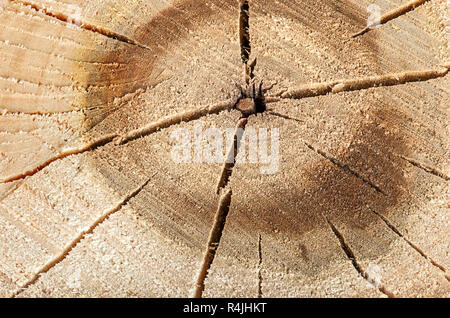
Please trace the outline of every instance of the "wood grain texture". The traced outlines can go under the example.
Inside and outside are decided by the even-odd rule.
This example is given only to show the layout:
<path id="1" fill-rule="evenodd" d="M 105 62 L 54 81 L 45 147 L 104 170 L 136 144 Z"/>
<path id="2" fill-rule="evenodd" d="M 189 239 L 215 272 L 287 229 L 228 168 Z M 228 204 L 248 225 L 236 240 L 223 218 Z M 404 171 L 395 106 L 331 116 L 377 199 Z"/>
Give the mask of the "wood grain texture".
<path id="1" fill-rule="evenodd" d="M 215 252 L 202 279 L 202 297 L 450 297 L 448 181 L 449 177 L 448 94 L 449 51 L 445 25 L 446 0 L 415 1 L 424 3 L 355 38 L 351 36 L 366 26 L 368 1 L 270 1 L 250 0 L 247 7 L 237 0 L 179 1 L 101 0 L 0 1 L 0 245 L 0 297 L 193 297 L 210 235 L 222 193 L 229 190 L 229 211 L 214 242 Z M 170 135 L 180 128 L 193 132 L 199 119 L 204 128 L 234 129 L 243 115 L 233 107 L 239 95 L 236 84 L 242 85 L 251 78 L 274 84 L 267 92 L 267 112 L 247 117 L 245 128 L 279 128 L 280 170 L 272 175 L 260 174 L 260 164 L 250 163 L 232 165 L 224 190 L 217 193 L 217 180 L 223 172 L 223 163 L 175 163 L 170 155 L 174 142 Z M 383 13 L 393 12 L 406 1 L 392 0 L 378 3 Z"/>

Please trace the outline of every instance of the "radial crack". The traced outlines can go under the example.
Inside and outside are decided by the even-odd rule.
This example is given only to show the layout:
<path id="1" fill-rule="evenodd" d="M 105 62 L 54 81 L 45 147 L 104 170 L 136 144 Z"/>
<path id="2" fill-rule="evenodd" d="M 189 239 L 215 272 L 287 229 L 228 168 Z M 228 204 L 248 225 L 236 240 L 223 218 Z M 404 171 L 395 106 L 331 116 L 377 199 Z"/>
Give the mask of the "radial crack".
<path id="1" fill-rule="evenodd" d="M 331 222 L 328 218 L 325 218 L 332 231 L 336 237 L 339 241 L 341 247 L 347 257 L 351 262 L 353 266 L 360 275 L 364 279 L 374 286 L 378 288 L 378 290 L 390 298 L 394 298 L 395 297 L 391 292 L 387 291 L 385 287 L 380 285 L 378 286 L 374 285 L 367 273 L 362 269 L 349 245 L 346 242 L 343 236 Z"/>
<path id="2" fill-rule="evenodd" d="M 287 115 L 272 111 L 268 111 L 268 114 L 281 118 L 294 121 L 301 123 L 303 123 L 305 122 L 301 120 L 296 118 L 291 117 Z"/>
<path id="3" fill-rule="evenodd" d="M 240 142 L 246 125 L 248 121 L 246 117 L 239 120 L 236 129 L 236 131 L 233 137 L 233 144 L 228 153 L 225 161 L 222 168 L 222 171 L 219 178 L 216 193 L 219 194 L 221 189 L 225 188 L 227 185 L 231 176 L 235 163 L 237 155 L 239 151 Z"/>
<path id="4" fill-rule="evenodd" d="M 14 184 L 10 185 L 12 186 L 0 196 L 0 203 L 4 201 L 5 199 L 11 195 L 20 188 L 24 181 L 23 180 L 19 180 L 21 181 L 18 181 Z"/>
<path id="5" fill-rule="evenodd" d="M 219 245 L 222 234 L 226 221 L 230 206 L 232 193 L 231 189 L 228 189 L 220 198 L 217 211 L 215 215 L 214 222 L 209 234 L 209 238 L 201 267 L 198 276 L 194 293 L 194 298 L 201 298 L 205 287 L 205 281 L 206 277 L 215 257 L 216 252 Z"/>
<path id="6" fill-rule="evenodd" d="M 406 161 L 412 165 L 426 172 L 434 175 L 447 181 L 449 181 L 450 177 L 446 175 L 442 172 L 435 168 L 430 166 L 411 158 L 406 157 L 402 155 L 399 155 L 400 158 Z"/>
<path id="7" fill-rule="evenodd" d="M 118 110 L 121 109 L 134 98 L 139 98 L 141 95 L 146 93 L 149 89 L 153 89 L 168 79 L 168 78 L 164 79 L 161 79 L 155 82 L 154 84 L 136 88 L 135 90 L 127 93 L 118 98 L 119 102 L 115 101 L 98 105 L 92 106 L 84 109 L 85 111 L 89 111 L 104 110 L 107 105 L 113 104 L 117 104 L 117 106 L 113 107 L 109 110 L 107 115 L 99 121 L 95 123 L 96 124 L 87 131 L 89 132 L 95 127 L 108 118 Z M 154 78 L 156 79 L 163 73 L 161 72 Z"/>
<path id="8" fill-rule="evenodd" d="M 123 206 L 127 205 L 132 198 L 139 194 L 157 173 L 155 173 L 144 182 L 144 183 L 120 200 L 118 204 L 114 207 L 99 217 L 88 229 L 83 231 L 64 249 L 60 255 L 50 261 L 41 268 L 30 280 L 20 287 L 18 291 L 12 295 L 13 298 L 17 296 L 33 284 L 45 273 L 65 259 L 72 250 L 89 234 L 93 233 L 93 231 L 113 214 L 119 211 Z"/>
<path id="9" fill-rule="evenodd" d="M 381 16 L 379 20 L 369 25 L 365 28 L 358 32 L 351 36 L 354 38 L 364 34 L 376 27 L 384 24 L 415 9 L 417 7 L 430 0 L 413 0 L 398 7 L 392 10 Z"/>
<path id="10" fill-rule="evenodd" d="M 58 13 L 52 12 L 46 8 L 37 4 L 26 1 L 14 0 L 8 0 L 13 3 L 17 3 L 22 5 L 27 6 L 34 10 L 42 13 L 50 17 L 54 18 L 58 20 L 72 25 L 81 29 L 87 30 L 121 42 L 136 46 L 144 49 L 151 50 L 151 48 L 143 44 L 137 42 L 125 36 L 106 29 L 89 24 L 83 22 L 75 21 L 67 15 L 63 13 Z"/>
<path id="11" fill-rule="evenodd" d="M 369 210 L 381 219 L 389 229 L 390 229 L 397 235 L 401 238 L 410 246 L 415 250 L 423 257 L 427 260 L 434 266 L 445 273 L 446 273 L 446 269 L 441 265 L 434 261 L 431 257 L 427 256 L 424 252 L 413 243 L 404 236 L 389 220 L 382 215 L 376 211 L 370 208 Z"/>
<path id="12" fill-rule="evenodd" d="M 231 110 L 236 104 L 237 98 L 232 98 L 226 101 L 194 110 L 180 113 L 165 117 L 155 122 L 152 122 L 145 126 L 135 130 L 133 130 L 123 136 L 115 133 L 104 136 L 88 144 L 76 147 L 65 149 L 60 153 L 37 166 L 20 174 L 4 178 L 0 178 L 0 184 L 22 179 L 26 177 L 34 175 L 56 161 L 67 157 L 71 155 L 75 155 L 90 151 L 106 145 L 113 141 L 114 141 L 116 145 L 122 145 L 139 138 L 180 123 L 195 120 L 209 114 L 216 114 L 226 110 Z"/>
<path id="13" fill-rule="evenodd" d="M 248 0 L 240 0 L 239 28 L 239 40 L 242 60 L 245 65 L 248 63 L 251 52 L 250 38 L 249 25 L 249 5 Z"/>
<path id="14" fill-rule="evenodd" d="M 22 173 L 12 176 L 0 179 L 0 183 L 6 183 L 26 178 L 26 177 L 34 175 L 48 166 L 52 163 L 56 161 L 67 157 L 73 155 L 81 154 L 85 152 L 93 150 L 105 145 L 114 140 L 115 137 L 117 137 L 117 134 L 111 134 L 102 137 L 92 142 L 82 146 L 65 149 L 55 156 L 49 159 L 37 166 Z"/>
<path id="15" fill-rule="evenodd" d="M 193 110 L 187 111 L 173 115 L 167 116 L 157 121 L 144 126 L 135 130 L 130 131 L 125 135 L 119 137 L 114 141 L 118 145 L 122 145 L 139 138 L 144 137 L 148 135 L 158 131 L 183 122 L 187 122 L 191 121 L 196 120 L 204 116 L 212 114 L 217 114 L 225 110 L 230 110 L 234 107 L 237 102 L 237 98 L 231 98 L 231 99 L 218 103 L 208 106 Z"/>
<path id="16" fill-rule="evenodd" d="M 350 168 L 348 165 L 341 162 L 335 158 L 329 155 L 323 151 L 316 147 L 304 141 L 302 142 L 310 149 L 314 151 L 335 165 L 340 168 L 347 172 L 348 172 L 364 182 L 366 184 L 377 191 L 378 192 L 384 195 L 386 195 L 379 186 L 375 185 L 374 183 L 367 179 L 356 171 Z"/>
<path id="17" fill-rule="evenodd" d="M 262 271 L 261 273 L 262 267 L 262 238 L 260 233 L 258 236 L 258 259 L 259 259 L 257 275 L 258 273 L 258 298 L 262 298 Z"/>
<path id="18" fill-rule="evenodd" d="M 446 76 L 449 69 L 448 64 L 439 69 L 433 69 L 422 71 L 411 71 L 375 76 L 364 77 L 351 80 L 342 79 L 328 82 L 307 84 L 290 89 L 286 89 L 271 97 L 280 97 L 284 99 L 299 99 L 338 93 L 346 91 L 355 91 L 368 89 L 373 87 L 388 86 L 392 86 L 404 84 L 412 82 L 419 82 Z"/>

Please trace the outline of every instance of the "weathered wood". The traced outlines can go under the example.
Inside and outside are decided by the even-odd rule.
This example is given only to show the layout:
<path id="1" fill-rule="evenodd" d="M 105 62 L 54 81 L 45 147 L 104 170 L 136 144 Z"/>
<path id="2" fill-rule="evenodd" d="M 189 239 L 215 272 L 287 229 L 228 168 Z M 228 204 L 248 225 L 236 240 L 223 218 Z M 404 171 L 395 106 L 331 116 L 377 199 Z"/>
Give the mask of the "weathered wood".
<path id="1" fill-rule="evenodd" d="M 0 213 L 0 295 L 6 297 L 80 296 L 263 297 L 390 297 L 450 297 L 448 182 L 450 173 L 448 161 L 448 41 L 444 26 L 446 0 L 414 1 L 418 8 L 396 10 L 406 2 L 398 0 L 381 3 L 382 25 L 356 37 L 351 36 L 366 26 L 366 9 L 373 1 L 308 1 L 217 0 L 203 1 L 77 0 L 0 1 Z M 261 174 L 261 164 L 239 163 L 177 163 L 172 160 L 173 133 L 182 127 L 193 134 L 200 120 L 204 128 L 234 129 L 243 114 L 234 108 L 240 96 L 236 84 L 246 86 L 255 79 L 274 84 L 266 93 L 267 112 L 246 116 L 244 129 L 261 128 L 279 129 L 280 168 L 276 174 Z M 217 179 L 225 173 L 228 178 L 217 187 Z M 227 219 L 219 217 L 225 201 Z"/>

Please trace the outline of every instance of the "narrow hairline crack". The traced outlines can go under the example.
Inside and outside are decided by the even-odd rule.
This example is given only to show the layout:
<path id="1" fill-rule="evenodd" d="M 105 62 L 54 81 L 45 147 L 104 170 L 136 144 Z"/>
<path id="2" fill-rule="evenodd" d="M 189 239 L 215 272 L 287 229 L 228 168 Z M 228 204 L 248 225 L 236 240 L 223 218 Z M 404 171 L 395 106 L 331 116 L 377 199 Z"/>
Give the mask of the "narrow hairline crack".
<path id="1" fill-rule="evenodd" d="M 283 119 L 295 121 L 300 123 L 304 123 L 305 122 L 301 120 L 284 114 L 277 112 L 271 111 L 266 112 L 269 114 Z"/>
<path id="2" fill-rule="evenodd" d="M 0 196 L 0 203 L 1 203 L 7 198 L 11 195 L 17 190 L 20 188 L 24 181 L 22 180 L 20 180 L 8 190 Z"/>
<path id="3" fill-rule="evenodd" d="M 90 106 L 85 108 L 73 105 L 71 109 L 59 111 L 25 111 L 11 111 L 6 108 L 0 107 L 0 111 L 5 110 L 8 115 L 16 116 L 21 115 L 36 116 L 45 117 L 51 115 L 58 115 L 83 112 L 96 110 L 100 110 L 104 109 L 108 106 L 114 104 L 118 104 L 110 114 L 119 109 L 128 103 L 134 98 L 138 98 L 142 94 L 146 92 L 150 88 L 154 89 L 162 83 L 168 79 L 157 79 L 162 72 L 155 77 L 155 82 L 149 85 L 143 85 L 135 87 L 134 90 L 130 91 L 124 93 L 120 96 L 115 97 L 115 100 L 95 105 Z M 96 85 L 90 84 L 85 87 L 81 86 L 78 87 L 74 86 L 68 86 L 66 87 L 81 88 L 89 90 L 92 87 L 100 88 L 104 88 L 108 87 L 111 88 L 115 86 L 127 85 L 136 82 L 143 82 L 146 78 L 141 78 L 131 82 L 115 84 L 100 85 Z"/>
<path id="4" fill-rule="evenodd" d="M 123 207 L 129 203 L 132 198 L 139 194 L 152 179 L 157 173 L 157 171 L 144 182 L 144 183 L 120 200 L 118 204 L 114 207 L 99 217 L 88 229 L 83 231 L 64 249 L 60 255 L 50 261 L 41 268 L 31 279 L 21 286 L 19 290 L 12 295 L 12 299 L 16 297 L 26 290 L 30 286 L 37 282 L 40 277 L 65 259 L 72 250 L 89 234 L 93 233 L 94 230 L 105 221 L 113 214 L 119 211 Z"/>
<path id="5" fill-rule="evenodd" d="M 447 175 L 441 171 L 435 168 L 417 160 L 401 155 L 398 155 L 401 159 L 406 161 L 410 164 L 426 172 L 442 179 L 446 181 L 450 181 L 450 176 Z"/>
<path id="6" fill-rule="evenodd" d="M 389 291 L 382 285 L 374 285 L 366 271 L 364 270 L 358 262 L 351 248 L 346 242 L 344 237 L 335 226 L 329 219 L 325 217 L 325 219 L 334 234 L 338 240 L 342 249 L 360 276 L 373 286 L 377 288 L 383 294 L 390 298 L 395 298 L 395 295 Z"/>
<path id="7" fill-rule="evenodd" d="M 315 152 L 321 156 L 326 159 L 339 168 L 352 175 L 364 182 L 364 183 L 372 188 L 377 192 L 381 194 L 386 195 L 386 194 L 379 186 L 375 184 L 371 181 L 363 176 L 358 172 L 349 167 L 348 165 L 339 161 L 339 160 L 332 156 L 328 154 L 324 151 L 310 144 L 303 140 L 301 141 L 311 150 Z"/>
<path id="8" fill-rule="evenodd" d="M 380 219 L 381 219 L 386 226 L 402 239 L 412 248 L 416 251 L 424 258 L 428 261 L 435 267 L 437 268 L 445 274 L 447 272 L 446 271 L 445 267 L 439 264 L 430 257 L 416 245 L 406 238 L 403 233 L 402 233 L 385 217 L 379 213 L 375 210 L 369 207 L 369 210 L 374 214 Z M 448 280 L 448 278 L 446 275 L 446 279 Z"/>
<path id="9" fill-rule="evenodd" d="M 258 287 L 257 296 L 258 298 L 262 298 L 263 297 L 262 288 L 262 279 L 263 281 L 262 274 L 262 267 L 263 263 L 262 252 L 262 238 L 261 234 L 258 234 L 258 261 L 259 259 L 257 272 L 258 278 Z"/>

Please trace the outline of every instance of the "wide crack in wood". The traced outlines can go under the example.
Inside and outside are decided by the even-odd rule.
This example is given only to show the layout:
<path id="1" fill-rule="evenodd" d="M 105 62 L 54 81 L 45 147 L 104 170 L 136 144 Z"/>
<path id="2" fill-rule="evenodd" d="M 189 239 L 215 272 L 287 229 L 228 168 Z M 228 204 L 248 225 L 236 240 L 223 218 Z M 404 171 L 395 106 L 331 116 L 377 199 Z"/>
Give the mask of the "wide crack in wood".
<path id="1" fill-rule="evenodd" d="M 81 232 L 60 254 L 60 255 L 53 259 L 42 267 L 30 280 L 20 287 L 18 291 L 12 295 L 13 298 L 18 296 L 25 290 L 36 282 L 41 276 L 43 274 L 47 272 L 66 258 L 71 251 L 89 234 L 93 233 L 93 231 L 113 214 L 117 212 L 123 207 L 129 203 L 129 201 L 141 192 L 157 173 L 156 173 L 151 176 L 141 185 L 129 194 L 119 201 L 119 203 L 111 209 L 99 217 L 88 229 Z"/>
<path id="2" fill-rule="evenodd" d="M 150 123 L 142 127 L 132 131 L 123 136 L 116 138 L 115 143 L 118 145 L 122 145 L 139 138 L 144 137 L 160 130 L 179 124 L 183 122 L 188 122 L 199 119 L 207 115 L 216 114 L 226 110 L 230 110 L 236 105 L 238 98 L 231 98 L 231 99 L 211 105 L 197 109 L 176 114 L 165 117 L 155 122 Z"/>
<path id="3" fill-rule="evenodd" d="M 417 246 L 409 240 L 385 217 L 376 211 L 372 209 L 369 210 L 373 213 L 385 223 L 385 225 L 397 235 L 401 238 L 411 247 L 416 251 L 424 258 L 428 261 L 434 266 L 445 273 L 446 273 L 446 271 L 445 267 L 441 265 L 436 262 Z M 448 278 L 446 275 L 446 279 L 448 280 Z"/>
<path id="4" fill-rule="evenodd" d="M 329 219 L 325 218 L 332 231 L 338 240 L 342 249 L 348 258 L 351 262 L 353 266 L 359 274 L 359 275 L 385 295 L 390 298 L 395 298 L 394 294 L 390 292 L 383 286 L 379 284 L 375 285 L 373 283 L 366 272 L 362 269 L 349 245 L 346 242 L 343 236 Z"/>
<path id="5" fill-rule="evenodd" d="M 236 104 L 238 98 L 231 98 L 231 99 L 190 111 L 183 112 L 168 116 L 154 122 L 152 122 L 138 129 L 131 131 L 124 135 L 122 135 L 115 133 L 103 136 L 93 141 L 81 146 L 64 149 L 58 154 L 35 167 L 19 174 L 0 179 L 0 183 L 6 183 L 22 179 L 36 174 L 56 161 L 60 160 L 72 155 L 76 155 L 91 151 L 108 144 L 114 141 L 116 145 L 123 145 L 129 142 L 149 135 L 159 131 L 184 122 L 192 121 L 211 114 L 217 114 L 223 111 L 232 109 Z"/>
<path id="6" fill-rule="evenodd" d="M 274 95 L 269 97 L 273 99 L 277 97 L 281 99 L 298 99 L 339 93 L 347 91 L 356 91 L 363 90 L 375 87 L 388 86 L 392 86 L 415 82 L 421 82 L 446 76 L 449 70 L 448 64 L 439 69 L 433 69 L 422 71 L 410 71 L 358 78 L 349 80 L 344 79 L 327 82 L 312 83 L 299 86 L 295 88 L 286 89 Z"/>
<path id="7" fill-rule="evenodd" d="M 208 274 L 208 271 L 214 259 L 215 253 L 218 247 L 229 209 L 231 198 L 231 189 L 227 188 L 229 183 L 240 147 L 241 139 L 244 138 L 245 128 L 248 122 L 248 117 L 266 110 L 264 94 L 274 85 L 266 86 L 265 88 L 262 81 L 256 82 L 254 75 L 254 69 L 256 65 L 256 58 L 251 61 L 249 59 L 251 53 L 249 19 L 249 5 L 248 0 L 240 0 L 239 5 L 239 38 L 241 54 L 241 58 L 244 66 L 244 71 L 243 86 L 236 84 L 239 92 L 234 101 L 233 108 L 241 112 L 242 116 L 238 122 L 233 138 L 233 143 L 228 152 L 219 177 L 216 192 L 218 194 L 223 193 L 219 200 L 219 207 L 209 237 L 207 250 L 198 277 L 194 297 L 201 298 L 204 288 L 204 282 Z"/>
<path id="8" fill-rule="evenodd" d="M 229 180 L 232 174 L 233 169 L 235 165 L 236 158 L 239 152 L 241 140 L 245 131 L 245 127 L 248 121 L 247 118 L 243 118 L 238 121 L 235 133 L 233 137 L 233 145 L 229 150 L 225 161 L 223 165 L 221 174 L 220 174 L 216 191 L 217 194 L 228 185 Z"/>
<path id="9" fill-rule="evenodd" d="M 248 64 L 251 51 L 250 37 L 249 24 L 249 4 L 248 0 L 240 0 L 239 15 L 239 39 L 241 55 L 242 62 L 246 65 Z"/>
<path id="10" fill-rule="evenodd" d="M 208 272 L 212 264 L 218 247 L 221 239 L 226 220 L 228 214 L 231 201 L 232 192 L 231 189 L 227 189 L 220 198 L 217 211 L 215 215 L 214 221 L 209 236 L 206 250 L 204 256 L 203 260 L 198 276 L 194 293 L 194 298 L 201 298 L 205 287 L 205 280 L 208 274 Z"/>
<path id="11" fill-rule="evenodd" d="M 109 30 L 93 25 L 78 21 L 74 21 L 71 17 L 63 13 L 53 12 L 43 6 L 30 2 L 26 1 L 14 0 L 9 0 L 9 2 L 23 5 L 29 7 L 34 10 L 42 13 L 48 16 L 56 19 L 65 23 L 67 23 L 84 30 L 87 30 L 124 43 L 132 45 L 137 46 L 144 49 L 151 50 L 148 46 L 137 42 L 132 39 L 125 36 Z"/>
<path id="12" fill-rule="evenodd" d="M 72 155 L 76 155 L 91 151 L 103 146 L 113 141 L 117 136 L 117 134 L 110 134 L 112 135 L 107 135 L 87 144 L 77 147 L 65 149 L 55 156 L 47 160 L 41 164 L 33 168 L 19 174 L 12 176 L 0 179 L 0 183 L 6 183 L 23 179 L 27 177 L 32 176 L 39 172 L 50 165 L 56 161 L 60 160 Z"/>
<path id="13" fill-rule="evenodd" d="M 413 0 L 390 11 L 380 17 L 379 21 L 374 22 L 374 23 L 369 25 L 365 28 L 358 32 L 351 36 L 354 38 L 362 35 L 368 32 L 374 28 L 380 25 L 382 25 L 413 10 L 419 6 L 430 0 Z"/>

